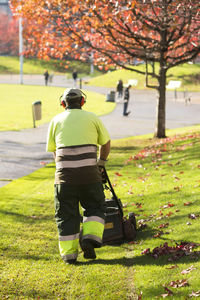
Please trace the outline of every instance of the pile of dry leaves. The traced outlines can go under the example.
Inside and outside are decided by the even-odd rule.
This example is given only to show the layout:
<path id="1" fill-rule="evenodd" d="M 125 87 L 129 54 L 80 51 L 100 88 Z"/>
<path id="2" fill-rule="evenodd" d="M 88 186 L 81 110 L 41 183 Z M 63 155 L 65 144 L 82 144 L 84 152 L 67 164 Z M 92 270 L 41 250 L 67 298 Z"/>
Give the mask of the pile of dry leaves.
<path id="1" fill-rule="evenodd" d="M 161 256 L 165 256 L 165 255 L 169 256 L 168 261 L 174 261 L 178 260 L 182 257 L 186 255 L 194 255 L 194 253 L 197 257 L 200 255 L 200 251 L 193 252 L 193 249 L 199 246 L 200 246 L 200 244 L 198 244 L 190 242 L 181 242 L 180 244 L 176 244 L 176 246 L 169 246 L 167 242 L 157 247 L 155 247 L 151 252 L 150 248 L 145 249 L 141 254 L 145 255 L 149 255 L 156 259 L 160 257 Z"/>

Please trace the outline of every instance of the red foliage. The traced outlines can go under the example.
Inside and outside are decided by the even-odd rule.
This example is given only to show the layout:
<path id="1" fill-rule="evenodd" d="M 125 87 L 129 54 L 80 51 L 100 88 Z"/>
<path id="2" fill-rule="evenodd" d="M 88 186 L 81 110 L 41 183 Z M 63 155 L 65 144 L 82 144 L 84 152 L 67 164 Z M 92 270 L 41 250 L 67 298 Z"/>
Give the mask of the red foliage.
<path id="1" fill-rule="evenodd" d="M 28 42 L 26 50 L 29 55 L 36 54 L 40 57 L 51 57 L 60 58 L 70 55 L 77 59 L 88 59 L 93 48 L 93 60 L 100 68 L 104 66 L 115 64 L 124 67 L 133 62 L 134 58 L 145 59 L 147 58 L 153 61 L 159 61 L 162 52 L 163 58 L 169 64 L 179 63 L 182 60 L 189 60 L 195 55 L 198 48 L 198 37 L 199 23 L 195 21 L 198 16 L 199 6 L 199 0 L 193 0 L 193 6 L 186 0 L 181 1 L 174 0 L 167 4 L 166 0 L 146 1 L 138 0 L 126 2 L 126 7 L 124 1 L 86 0 L 75 1 L 75 0 L 64 1 L 54 0 L 50 1 L 26 0 L 11 0 L 12 10 L 17 14 L 21 14 L 28 22 L 26 29 L 25 35 Z M 165 32 L 165 40 L 162 33 Z"/>
<path id="2" fill-rule="evenodd" d="M 162 0 L 142 0 L 126 1 L 112 0 L 108 1 L 102 0 L 70 0 L 66 1 L 54 0 L 49 1 L 27 0 L 11 0 L 13 12 L 26 18 L 27 25 L 24 35 L 26 43 L 26 54 L 30 56 L 36 56 L 45 59 L 51 58 L 64 59 L 68 57 L 85 61 L 91 61 L 101 69 L 107 70 L 112 65 L 140 73 L 146 75 L 146 86 L 158 90 L 159 94 L 156 135 L 159 138 L 165 137 L 165 88 L 167 79 L 166 74 L 169 69 L 180 64 L 194 59 L 200 53 L 199 38 L 199 31 L 200 27 L 199 16 L 199 0 L 193 0 L 191 6 L 191 1 L 185 0 L 180 1 L 174 0 L 170 1 Z M 145 70 L 135 68 L 135 60 L 143 61 L 147 62 Z M 149 76 L 154 77 L 157 81 L 155 85 L 150 84 L 148 80 Z M 157 68 L 153 67 L 155 62 L 160 66 Z"/>
<path id="3" fill-rule="evenodd" d="M 18 21 L 10 16 L 9 16 L 6 14 L 1 13 L 0 16 L 0 55 L 18 55 L 19 51 L 19 47 L 18 30 Z"/>

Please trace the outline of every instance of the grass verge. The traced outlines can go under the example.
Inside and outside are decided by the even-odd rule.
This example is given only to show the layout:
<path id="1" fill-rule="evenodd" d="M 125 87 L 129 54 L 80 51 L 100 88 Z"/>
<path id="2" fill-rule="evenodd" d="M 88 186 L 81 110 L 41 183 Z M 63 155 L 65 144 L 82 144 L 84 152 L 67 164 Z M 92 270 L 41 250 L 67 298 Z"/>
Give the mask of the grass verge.
<path id="1" fill-rule="evenodd" d="M 97 249 L 97 260 L 89 262 L 85 261 L 80 250 L 78 266 L 65 265 L 61 260 L 58 253 L 57 231 L 54 221 L 53 192 L 54 170 L 54 164 L 50 164 L 27 176 L 12 182 L 0 189 L 1 208 L 0 213 L 0 223 L 2 235 L 0 242 L 1 256 L 1 278 L 0 295 L 2 299 L 141 299 L 141 294 L 143 299 L 161 299 L 169 295 L 173 299 L 187 299 L 192 293 L 198 295 L 199 289 L 200 247 L 193 248 L 192 243 L 200 243 L 199 232 L 200 221 L 199 200 L 200 183 L 199 176 L 199 166 L 200 126 L 187 129 L 168 133 L 169 138 L 161 140 L 152 139 L 151 135 L 120 140 L 112 142 L 112 149 L 107 167 L 108 174 L 114 186 L 116 193 L 122 200 L 125 214 L 132 211 L 136 213 L 138 226 L 137 238 L 134 242 L 115 247 L 107 246 Z M 180 245 L 182 241 L 190 243 L 186 252 L 175 251 L 162 253 L 164 243 L 168 243 L 169 247 Z M 153 257 L 152 253 L 156 246 L 158 250 Z"/>
<path id="2" fill-rule="evenodd" d="M 94 74 L 91 76 L 90 71 L 90 64 L 77 61 L 70 61 L 70 62 L 55 60 L 46 61 L 37 59 L 24 58 L 23 70 L 24 74 L 43 74 L 45 69 L 48 69 L 49 73 L 54 75 L 59 74 L 66 74 L 66 78 L 72 78 L 72 73 L 75 68 L 78 72 L 79 78 L 84 78 L 82 77 L 88 76 L 92 77 L 89 84 L 95 86 L 100 86 L 104 87 L 115 88 L 119 79 L 122 79 L 124 83 L 128 83 L 128 79 L 138 79 L 137 89 L 145 89 L 145 77 L 137 73 L 121 69 L 122 70 L 110 71 L 103 75 L 97 68 L 94 68 Z M 184 90 L 193 91 L 200 91 L 200 64 L 193 64 L 185 63 L 187 64 L 180 65 L 169 70 L 167 74 L 167 82 L 170 80 L 180 80 L 182 83 L 181 88 L 177 90 L 184 91 Z M 18 57 L 8 57 L 0 56 L 0 74 L 19 74 L 19 70 L 20 66 Z M 140 70 L 145 71 L 145 65 L 141 65 L 133 67 Z M 158 83 L 153 79 L 149 78 L 149 83 L 156 84 Z M 156 64 L 156 70 L 158 67 Z"/>
<path id="3" fill-rule="evenodd" d="M 63 94 L 64 88 L 57 87 L 35 86 L 9 85 L 5 84 L 0 86 L 0 92 L 1 96 L 0 103 L 1 107 L 0 114 L 0 131 L 13 130 L 19 130 L 33 127 L 32 108 L 32 103 L 39 99 L 42 103 L 42 118 L 40 121 L 36 121 L 36 125 L 40 125 L 49 122 L 53 116 L 63 111 L 63 108 L 59 104 L 59 97 Z M 114 108 L 115 104 L 110 102 L 105 102 L 105 96 L 100 94 L 88 91 L 84 91 L 87 95 L 87 101 L 84 107 L 85 110 L 91 111 L 98 115 L 102 115 L 111 112 Z"/>
<path id="4" fill-rule="evenodd" d="M 26 74 L 43 74 L 46 68 L 48 70 L 50 74 L 66 74 L 67 78 L 72 78 L 72 73 L 74 69 L 76 69 L 78 73 L 79 77 L 87 76 L 90 75 L 90 64 L 88 63 L 83 63 L 79 61 L 66 61 L 54 60 L 52 59 L 48 61 L 38 59 L 30 58 L 25 58 L 24 56 L 23 69 L 23 73 Z M 0 74 L 19 74 L 20 68 L 19 57 L 7 56 L 0 56 Z M 96 76 L 101 74 L 102 73 L 96 69 L 98 68 L 94 68 L 94 72 L 93 76 Z"/>
<path id="5" fill-rule="evenodd" d="M 200 91 L 200 64 L 184 64 L 173 68 L 168 71 L 167 76 L 167 83 L 170 80 L 177 80 L 182 82 L 181 86 L 178 90 Z M 137 89 L 145 89 L 145 76 L 134 72 L 121 69 L 104 74 L 91 79 L 89 82 L 90 85 L 116 88 L 118 80 L 122 79 L 125 85 L 128 83 L 129 79 L 137 79 L 138 81 Z M 145 71 L 145 65 L 139 65 L 134 68 L 142 71 Z M 155 80 L 150 79 L 150 84 L 158 84 Z"/>

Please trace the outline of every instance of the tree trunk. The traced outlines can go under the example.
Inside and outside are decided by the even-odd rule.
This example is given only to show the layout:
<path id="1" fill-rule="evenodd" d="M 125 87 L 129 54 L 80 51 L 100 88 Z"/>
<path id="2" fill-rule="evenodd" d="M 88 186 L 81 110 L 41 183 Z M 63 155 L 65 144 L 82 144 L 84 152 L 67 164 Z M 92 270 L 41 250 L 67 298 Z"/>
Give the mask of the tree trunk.
<path id="1" fill-rule="evenodd" d="M 160 70 L 159 83 L 157 104 L 156 121 L 156 125 L 155 132 L 154 136 L 158 138 L 164 138 L 166 137 L 165 133 L 166 115 L 166 72 L 165 70 L 161 65 Z"/>

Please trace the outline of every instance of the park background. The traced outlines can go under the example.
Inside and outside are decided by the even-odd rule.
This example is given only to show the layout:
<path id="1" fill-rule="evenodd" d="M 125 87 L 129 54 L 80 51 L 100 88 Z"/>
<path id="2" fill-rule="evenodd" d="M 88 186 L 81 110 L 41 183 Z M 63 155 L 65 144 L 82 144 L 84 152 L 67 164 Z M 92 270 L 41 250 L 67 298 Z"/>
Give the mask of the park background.
<path id="1" fill-rule="evenodd" d="M 117 194 L 122 201 L 125 214 L 135 211 L 138 229 L 136 240 L 130 243 L 113 247 L 105 246 L 97 251 L 98 259 L 90 262 L 84 261 L 81 249 L 79 256 L 79 266 L 66 266 L 60 259 L 58 252 L 57 233 L 54 221 L 53 192 L 53 183 L 55 166 L 53 162 L 45 163 L 42 158 L 38 160 L 38 170 L 24 177 L 14 180 L 9 180 L 5 186 L 0 188 L 1 210 L 1 271 L 0 294 L 2 299 L 154 299 L 168 297 L 172 299 L 186 299 L 200 296 L 199 284 L 200 250 L 199 229 L 200 221 L 199 200 L 200 188 L 199 171 L 200 167 L 199 156 L 200 125 L 166 130 L 167 138 L 160 139 L 154 138 L 153 133 L 126 138 L 113 140 L 111 153 L 107 168 L 110 177 Z M 0 57 L 0 77 L 7 76 L 9 84 L 1 84 L 1 116 L 0 130 L 7 133 L 7 148 L 9 144 L 9 136 L 13 130 L 17 132 L 25 128 L 32 128 L 32 119 L 26 116 L 34 98 L 30 100 L 30 95 L 38 89 L 37 97 L 42 97 L 44 103 L 51 99 L 46 107 L 44 106 L 42 120 L 37 122 L 37 128 L 31 130 L 37 135 L 41 126 L 49 121 L 54 114 L 60 111 L 58 99 L 64 87 L 53 87 L 54 77 L 51 86 L 44 87 L 43 71 L 47 68 L 55 77 L 61 74 L 71 83 L 71 73 L 74 67 L 78 69 L 79 77 L 85 79 L 85 86 L 105 87 L 114 90 L 118 79 L 122 78 L 125 83 L 131 78 L 138 78 L 138 89 L 144 89 L 144 77 L 121 70 L 111 70 L 105 74 L 96 70 L 94 76 L 90 77 L 90 66 L 73 61 L 69 71 L 57 69 L 55 60 L 49 62 L 33 59 L 24 61 L 24 75 L 40 74 L 41 86 L 23 85 L 12 85 L 12 78 L 19 80 L 19 64 L 18 57 Z M 184 91 L 187 90 L 191 95 L 191 106 L 199 102 L 199 64 L 192 62 L 172 69 L 169 80 L 181 80 L 182 84 L 178 92 L 178 99 L 184 106 Z M 87 109 L 101 115 L 110 114 L 118 104 L 105 101 L 105 95 L 97 94 L 89 96 Z M 20 111 L 24 114 L 19 121 L 18 116 Z M 7 159 L 2 151 L 1 160 Z M 143 63 L 137 68 L 144 68 Z M 174 91 L 171 92 L 173 102 Z M 7 116 L 12 112 L 11 119 Z"/>

